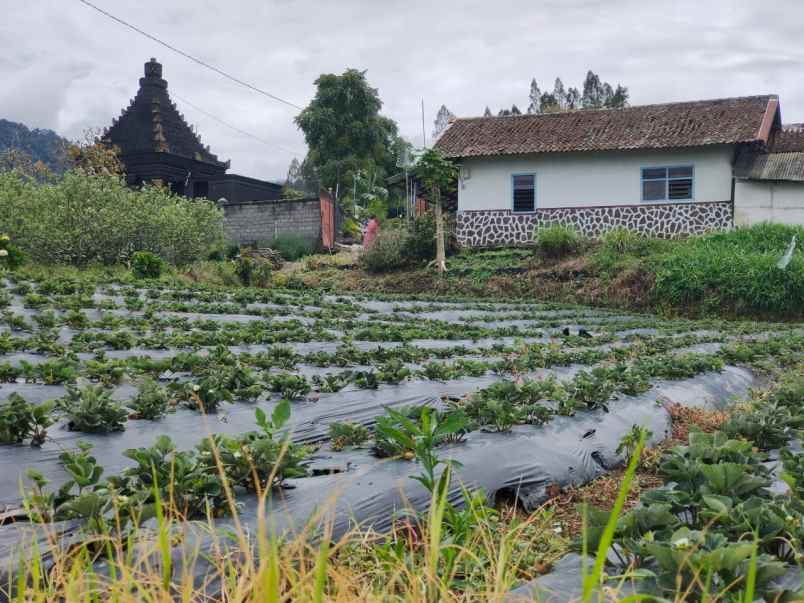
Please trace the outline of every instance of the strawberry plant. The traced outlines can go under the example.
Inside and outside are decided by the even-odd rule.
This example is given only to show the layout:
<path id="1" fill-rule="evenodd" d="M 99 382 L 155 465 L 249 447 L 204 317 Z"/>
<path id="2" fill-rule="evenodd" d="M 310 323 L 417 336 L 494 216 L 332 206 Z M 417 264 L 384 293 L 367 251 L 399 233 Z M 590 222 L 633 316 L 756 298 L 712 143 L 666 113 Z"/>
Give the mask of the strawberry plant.
<path id="1" fill-rule="evenodd" d="M 81 389 L 71 386 L 67 386 L 67 395 L 57 401 L 57 407 L 66 417 L 68 421 L 68 428 L 73 431 L 80 431 L 88 433 L 106 433 L 124 430 L 128 412 L 119 404 L 112 399 L 112 392 L 101 385 L 89 385 Z"/>
<path id="2" fill-rule="evenodd" d="M 161 418 L 167 413 L 171 397 L 167 389 L 163 387 L 156 381 L 150 378 L 146 378 L 139 383 L 137 395 L 127 403 L 128 408 L 132 411 L 132 418 L 148 420 L 156 420 Z"/>
<path id="3" fill-rule="evenodd" d="M 271 374 L 267 380 L 268 387 L 273 392 L 277 392 L 284 398 L 295 400 L 302 399 L 311 391 L 311 387 L 303 375 L 295 375 L 288 373 Z"/>
<path id="4" fill-rule="evenodd" d="M 47 429 L 53 422 L 51 414 L 54 404 L 49 402 L 38 405 L 29 404 L 22 396 L 13 391 L 6 402 L 0 404 L 0 444 L 19 444 L 30 438 L 32 446 L 41 446 L 46 439 Z"/>
<path id="5" fill-rule="evenodd" d="M 371 435 L 368 429 L 362 424 L 351 422 L 335 422 L 330 424 L 329 429 L 329 434 L 332 449 L 338 451 L 350 446 L 360 446 L 370 439 Z"/>

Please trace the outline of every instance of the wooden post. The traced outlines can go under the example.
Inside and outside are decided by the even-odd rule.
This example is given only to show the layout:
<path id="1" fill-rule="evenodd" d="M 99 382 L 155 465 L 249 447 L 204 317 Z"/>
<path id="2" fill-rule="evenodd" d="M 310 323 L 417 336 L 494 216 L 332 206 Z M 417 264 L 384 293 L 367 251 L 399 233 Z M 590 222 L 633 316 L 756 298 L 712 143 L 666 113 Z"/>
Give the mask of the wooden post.
<path id="1" fill-rule="evenodd" d="M 446 272 L 444 232 L 443 218 L 439 187 L 433 187 L 434 208 L 436 225 L 436 263 L 439 274 L 442 275 Z"/>

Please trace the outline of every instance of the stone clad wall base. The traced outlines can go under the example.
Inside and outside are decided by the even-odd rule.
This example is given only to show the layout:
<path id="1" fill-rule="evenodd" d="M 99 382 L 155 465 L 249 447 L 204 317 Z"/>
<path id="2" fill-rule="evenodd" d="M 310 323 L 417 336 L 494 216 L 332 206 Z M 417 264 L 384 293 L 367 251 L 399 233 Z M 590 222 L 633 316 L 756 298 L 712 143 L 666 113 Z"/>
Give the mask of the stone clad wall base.
<path id="1" fill-rule="evenodd" d="M 661 238 L 672 238 L 714 231 L 729 230 L 733 225 L 733 209 L 730 201 L 720 202 L 658 204 L 631 206 L 618 206 L 540 209 L 532 213 L 516 214 L 509 210 L 458 211 L 456 222 L 456 236 L 460 247 L 490 247 L 528 245 L 533 242 L 534 231 L 538 228 L 557 224 L 573 227 L 585 236 L 596 237 L 611 229 L 622 227 L 639 232 L 647 236 Z"/>

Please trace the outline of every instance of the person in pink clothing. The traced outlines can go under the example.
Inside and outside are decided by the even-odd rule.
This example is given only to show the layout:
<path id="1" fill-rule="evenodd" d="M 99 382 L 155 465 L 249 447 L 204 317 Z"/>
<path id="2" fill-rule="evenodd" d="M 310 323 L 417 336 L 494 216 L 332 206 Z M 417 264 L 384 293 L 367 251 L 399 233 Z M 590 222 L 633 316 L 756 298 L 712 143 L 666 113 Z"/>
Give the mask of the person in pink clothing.
<path id="1" fill-rule="evenodd" d="M 379 229 L 379 222 L 374 214 L 372 215 L 369 220 L 365 234 L 363 238 L 363 246 L 365 250 L 371 247 L 375 240 Z"/>

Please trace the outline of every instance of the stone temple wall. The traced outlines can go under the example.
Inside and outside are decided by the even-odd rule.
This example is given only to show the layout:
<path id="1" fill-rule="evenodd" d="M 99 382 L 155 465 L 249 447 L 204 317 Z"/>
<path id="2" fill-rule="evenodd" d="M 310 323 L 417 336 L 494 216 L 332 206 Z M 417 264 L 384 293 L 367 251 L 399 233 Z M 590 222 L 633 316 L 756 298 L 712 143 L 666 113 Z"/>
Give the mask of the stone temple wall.
<path id="1" fill-rule="evenodd" d="M 277 235 L 288 233 L 299 234 L 315 247 L 319 246 L 321 238 L 321 216 L 320 199 L 312 198 L 285 200 L 263 200 L 220 204 L 224 211 L 224 224 L 227 237 L 230 241 L 242 244 L 253 244 L 268 245 Z"/>
<path id="2" fill-rule="evenodd" d="M 733 207 L 730 201 L 700 203 L 675 203 L 642 205 L 538 209 L 534 212 L 516 214 L 509 210 L 489 210 L 459 211 L 456 220 L 456 236 L 460 247 L 494 247 L 527 245 L 533 242 L 534 231 L 538 228 L 558 224 L 572 227 L 588 237 L 598 237 L 606 231 L 619 227 L 631 229 L 652 237 L 671 238 L 730 229 L 733 225 Z"/>

